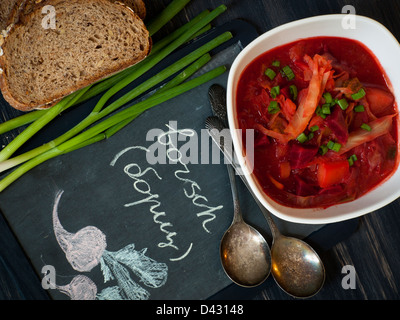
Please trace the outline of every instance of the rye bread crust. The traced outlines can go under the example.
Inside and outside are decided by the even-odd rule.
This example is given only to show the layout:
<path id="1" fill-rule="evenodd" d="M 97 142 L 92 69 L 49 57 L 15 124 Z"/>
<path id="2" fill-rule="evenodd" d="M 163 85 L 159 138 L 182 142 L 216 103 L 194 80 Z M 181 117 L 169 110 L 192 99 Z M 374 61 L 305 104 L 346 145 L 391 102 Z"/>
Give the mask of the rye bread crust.
<path id="1" fill-rule="evenodd" d="M 43 6 L 48 4 L 56 6 L 60 3 L 66 3 L 62 0 L 45 0 L 35 5 L 29 14 L 23 14 L 23 19 L 19 19 L 17 23 L 10 28 L 7 36 L 4 40 L 4 54 L 0 56 L 0 67 L 2 70 L 0 77 L 0 88 L 4 98 L 8 101 L 11 106 L 22 111 L 29 111 L 35 109 L 45 109 L 49 108 L 66 96 L 78 90 L 121 71 L 135 64 L 144 58 L 149 54 L 151 47 L 151 41 L 143 22 L 133 11 L 120 3 L 108 4 L 115 6 L 124 7 L 124 14 L 131 15 L 135 23 L 139 25 L 141 31 L 144 29 L 147 33 L 146 45 L 139 59 L 138 58 L 123 61 L 111 70 L 99 70 L 89 78 L 79 81 L 75 86 L 67 86 L 57 93 L 40 100 L 30 102 L 24 101 L 20 97 L 10 86 L 8 79 L 8 72 L 13 66 L 8 65 L 7 56 L 7 40 L 12 39 L 13 33 L 18 33 L 18 28 L 22 28 L 36 15 L 40 13 Z M 101 4 L 105 2 L 109 3 L 109 0 L 80 0 L 80 2 L 84 2 Z"/>

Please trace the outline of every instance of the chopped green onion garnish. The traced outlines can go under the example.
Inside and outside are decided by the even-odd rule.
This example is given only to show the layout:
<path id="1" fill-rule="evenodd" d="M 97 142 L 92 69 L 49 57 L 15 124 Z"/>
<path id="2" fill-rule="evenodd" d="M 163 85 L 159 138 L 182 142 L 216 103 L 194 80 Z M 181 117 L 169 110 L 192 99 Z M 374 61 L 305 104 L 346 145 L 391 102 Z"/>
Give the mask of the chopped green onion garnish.
<path id="1" fill-rule="evenodd" d="M 354 162 L 352 158 L 350 158 L 348 159 L 349 165 L 349 166 L 353 166 L 354 164 Z"/>
<path id="2" fill-rule="evenodd" d="M 327 115 L 331 114 L 330 105 L 331 104 L 325 104 L 321 107 L 323 108 L 321 109 L 323 114 Z"/>
<path id="3" fill-rule="evenodd" d="M 336 151 L 334 152 L 339 152 L 341 148 L 341 144 L 340 143 L 332 142 L 334 141 L 329 141 L 327 145 L 327 147 L 331 150 Z"/>
<path id="4" fill-rule="evenodd" d="M 372 129 L 368 124 L 363 123 L 361 126 L 362 129 L 369 131 L 373 130 Z"/>
<path id="5" fill-rule="evenodd" d="M 326 118 L 326 116 L 322 111 L 321 107 L 317 107 L 316 112 L 317 115 L 324 119 Z"/>
<path id="6" fill-rule="evenodd" d="M 272 62 L 272 66 L 276 67 L 280 67 L 280 61 L 276 60 Z"/>
<path id="7" fill-rule="evenodd" d="M 290 85 L 289 87 L 291 98 L 292 96 L 292 100 L 296 100 L 298 95 L 298 90 L 296 86 L 294 85 Z"/>
<path id="8" fill-rule="evenodd" d="M 333 99 L 330 93 L 328 92 L 323 95 L 323 96 L 325 100 L 325 102 L 329 104 L 333 102 Z"/>
<path id="9" fill-rule="evenodd" d="M 354 153 L 352 156 L 348 158 L 348 161 L 350 166 L 354 165 L 354 162 L 358 160 L 356 155 Z"/>
<path id="10" fill-rule="evenodd" d="M 272 90 L 270 91 L 271 97 L 275 99 L 280 93 L 280 86 L 276 86 L 270 89 Z"/>
<path id="11" fill-rule="evenodd" d="M 339 143 L 334 143 L 334 145 L 332 149 L 333 151 L 338 152 L 339 152 L 341 148 L 341 144 Z"/>
<path id="12" fill-rule="evenodd" d="M 295 77 L 295 76 L 292 70 L 289 66 L 284 66 L 282 70 L 284 74 L 288 79 L 289 81 L 294 79 Z"/>
<path id="13" fill-rule="evenodd" d="M 335 143 L 333 141 L 329 141 L 327 145 L 328 148 L 332 150 Z"/>
<path id="14" fill-rule="evenodd" d="M 363 105 L 359 105 L 354 108 L 355 112 L 364 112 L 365 110 L 364 106 Z"/>
<path id="15" fill-rule="evenodd" d="M 301 143 L 303 143 L 307 141 L 308 139 L 307 135 L 305 133 L 301 133 L 297 138 L 297 140 Z"/>
<path id="16" fill-rule="evenodd" d="M 310 140 L 314 138 L 314 134 L 312 131 L 310 134 L 309 132 L 308 139 L 309 140 Z"/>
<path id="17" fill-rule="evenodd" d="M 328 151 L 328 147 L 325 145 L 321 145 L 319 149 L 319 153 L 322 155 L 325 155 Z"/>
<path id="18" fill-rule="evenodd" d="M 319 126 L 317 125 L 316 125 L 310 128 L 311 133 L 312 132 L 318 131 L 319 130 Z"/>
<path id="19" fill-rule="evenodd" d="M 365 90 L 362 88 L 356 93 L 351 95 L 353 100 L 358 100 L 364 97 L 366 94 Z"/>
<path id="20" fill-rule="evenodd" d="M 337 102 L 338 104 L 342 110 L 346 110 L 349 105 L 346 99 L 342 99 Z"/>
<path id="21" fill-rule="evenodd" d="M 275 114 L 280 111 L 280 109 L 277 102 L 275 101 L 271 101 L 269 106 L 268 108 L 268 112 L 271 114 Z"/>
<path id="22" fill-rule="evenodd" d="M 265 75 L 272 80 L 275 78 L 276 74 L 277 73 L 273 70 L 269 68 L 267 68 L 265 72 Z"/>

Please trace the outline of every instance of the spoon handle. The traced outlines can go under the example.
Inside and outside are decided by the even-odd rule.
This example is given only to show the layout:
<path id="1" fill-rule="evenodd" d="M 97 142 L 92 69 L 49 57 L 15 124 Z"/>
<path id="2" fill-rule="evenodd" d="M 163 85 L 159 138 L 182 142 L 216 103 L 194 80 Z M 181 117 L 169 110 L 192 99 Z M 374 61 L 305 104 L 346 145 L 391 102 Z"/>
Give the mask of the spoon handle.
<path id="1" fill-rule="evenodd" d="M 263 206 L 254 193 L 251 188 L 246 178 L 238 169 L 238 164 L 236 164 L 233 157 L 233 142 L 230 133 L 225 132 L 223 141 L 221 141 L 220 132 L 225 127 L 217 116 L 207 118 L 206 123 L 207 130 L 212 139 L 224 155 L 226 161 L 230 164 L 232 172 L 236 172 L 236 174 L 240 177 L 262 212 L 264 217 L 267 221 L 273 237 L 275 239 L 281 235 L 281 234 L 274 221 L 273 221 L 271 213 Z M 231 148 L 224 148 L 224 146 L 232 146 Z"/>
<path id="2" fill-rule="evenodd" d="M 238 194 L 236 181 L 235 172 L 234 168 L 229 164 L 227 166 L 228 172 L 231 188 L 234 206 L 234 216 L 233 223 L 241 222 L 243 220 L 241 211 L 239 203 L 239 199 Z"/>

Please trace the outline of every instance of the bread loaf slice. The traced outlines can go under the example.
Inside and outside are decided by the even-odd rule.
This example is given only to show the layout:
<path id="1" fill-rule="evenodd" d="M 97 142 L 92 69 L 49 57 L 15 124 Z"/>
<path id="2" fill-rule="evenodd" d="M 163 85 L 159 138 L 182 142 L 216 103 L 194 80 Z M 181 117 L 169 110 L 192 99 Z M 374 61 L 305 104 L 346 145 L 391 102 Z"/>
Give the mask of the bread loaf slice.
<path id="1" fill-rule="evenodd" d="M 0 30 L 6 29 L 9 26 L 18 22 L 25 23 L 25 17 L 27 16 L 45 0 L 5 0 L 4 4 L 0 4 L 7 11 L 3 14 L 0 13 L 0 23 L 4 17 L 4 23 L 1 24 L 2 28 Z M 108 0 L 114 2 L 119 2 L 128 6 L 143 20 L 146 18 L 147 11 L 145 4 L 142 0 Z"/>
<path id="2" fill-rule="evenodd" d="M 48 108 L 65 96 L 86 86 L 137 63 L 146 57 L 150 51 L 151 43 L 148 32 L 142 20 L 130 9 L 126 6 L 106 0 L 46 0 L 39 3 L 24 19 L 23 23 L 17 23 L 9 32 L 1 45 L 0 55 L 0 88 L 4 97 L 14 108 L 25 111 L 36 109 Z M 42 22 L 45 16 L 42 12 L 43 5 L 51 5 L 55 8 L 56 18 L 55 29 L 43 27 Z"/>

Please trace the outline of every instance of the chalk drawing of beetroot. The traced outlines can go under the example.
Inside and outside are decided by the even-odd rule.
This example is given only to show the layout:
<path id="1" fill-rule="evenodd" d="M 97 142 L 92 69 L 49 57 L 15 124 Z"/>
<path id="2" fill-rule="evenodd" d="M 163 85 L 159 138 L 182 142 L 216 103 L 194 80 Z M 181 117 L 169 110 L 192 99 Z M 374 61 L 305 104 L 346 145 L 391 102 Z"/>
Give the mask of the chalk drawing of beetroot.
<path id="1" fill-rule="evenodd" d="M 82 272 L 88 272 L 98 265 L 105 249 L 106 249 L 106 237 L 98 228 L 90 226 L 84 228 L 75 233 L 69 233 L 64 229 L 59 220 L 57 210 L 63 191 L 61 191 L 57 194 L 53 210 L 53 227 L 56 238 L 61 248 L 64 252 L 68 261 L 75 270 Z"/>
<path id="2" fill-rule="evenodd" d="M 55 286 L 59 291 L 67 295 L 73 300 L 95 300 L 97 295 L 97 287 L 95 283 L 89 278 L 83 275 L 76 275 L 69 284 L 62 286 Z"/>
<path id="3" fill-rule="evenodd" d="M 140 251 L 134 250 L 135 246 L 131 244 L 116 252 L 111 252 L 106 250 L 107 245 L 104 233 L 96 227 L 90 226 L 83 228 L 75 233 L 70 233 L 63 228 L 58 216 L 58 207 L 63 191 L 60 191 L 56 196 L 53 209 L 53 225 L 54 231 L 57 241 L 64 252 L 68 261 L 73 268 L 80 272 L 89 272 L 100 263 L 103 274 L 105 283 L 111 280 L 117 280 L 118 286 L 104 289 L 97 297 L 101 299 L 147 300 L 150 296 L 149 292 L 133 281 L 127 267 L 137 276 L 144 285 L 151 288 L 158 288 L 166 283 L 168 275 L 168 269 L 167 265 L 163 263 L 159 263 L 145 255 L 147 248 Z M 78 297 L 83 296 L 86 291 L 93 292 L 92 284 L 86 276 L 87 279 L 78 278 L 75 282 L 64 288 L 64 293 L 69 292 L 69 296 Z M 71 294 L 71 288 L 78 288 L 82 294 Z M 89 287 L 85 290 L 85 284 Z"/>

